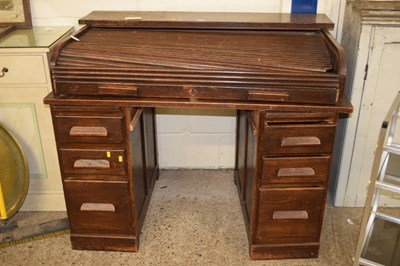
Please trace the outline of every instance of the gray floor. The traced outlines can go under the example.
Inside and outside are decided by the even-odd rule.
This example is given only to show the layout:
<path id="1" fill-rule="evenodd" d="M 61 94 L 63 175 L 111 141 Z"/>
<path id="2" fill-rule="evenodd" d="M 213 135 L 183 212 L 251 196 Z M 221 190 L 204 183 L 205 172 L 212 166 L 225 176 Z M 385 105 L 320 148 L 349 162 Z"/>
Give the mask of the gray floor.
<path id="1" fill-rule="evenodd" d="M 261 261 L 249 261 L 246 233 L 238 198 L 231 171 L 189 170 L 164 170 L 156 184 L 142 232 L 140 250 L 136 253 L 109 252 L 95 251 L 77 251 L 70 248 L 69 235 L 64 235 L 30 242 L 0 249 L 0 265 L 351 265 L 361 219 L 362 209 L 358 208 L 337 208 L 327 205 L 325 215 L 321 240 L 320 257 L 316 259 Z M 21 225 L 37 223 L 65 217 L 65 212 L 19 212 L 16 217 Z M 347 223 L 347 219 L 351 219 L 354 224 Z"/>

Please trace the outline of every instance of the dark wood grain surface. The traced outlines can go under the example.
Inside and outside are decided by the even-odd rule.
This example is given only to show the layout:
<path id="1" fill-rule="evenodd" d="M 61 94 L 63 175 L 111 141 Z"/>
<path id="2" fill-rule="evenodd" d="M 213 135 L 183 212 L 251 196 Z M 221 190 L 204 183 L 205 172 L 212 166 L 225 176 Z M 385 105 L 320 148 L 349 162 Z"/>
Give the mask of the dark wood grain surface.
<path id="1" fill-rule="evenodd" d="M 77 95 L 61 95 L 57 96 L 51 93 L 44 98 L 44 102 L 47 104 L 59 105 L 66 104 L 73 106 L 80 106 L 85 105 L 94 107 L 100 105 L 112 107 L 117 106 L 155 107 L 163 107 L 196 108 L 225 109 L 258 110 L 265 110 L 277 112 L 281 111 L 290 112 L 302 112 L 319 113 L 323 112 L 336 113 L 344 113 L 344 114 L 353 112 L 353 107 L 346 96 L 342 97 L 336 105 L 323 105 L 278 103 L 268 102 L 270 103 L 260 102 L 238 101 L 227 100 L 223 101 L 200 100 L 198 101 L 192 101 L 184 99 L 171 99 L 149 98 L 132 98 L 87 96 Z"/>
<path id="2" fill-rule="evenodd" d="M 344 62 L 339 44 L 332 41 L 328 32 L 314 31 L 256 31 L 184 30 L 136 29 L 88 28 L 76 34 L 80 41 L 67 40 L 63 46 L 53 63 L 52 71 L 55 82 L 55 90 L 58 94 L 105 95 L 157 98 L 187 98 L 193 100 L 215 99 L 226 100 L 238 100 L 332 104 L 336 103 L 342 95 L 345 71 L 343 66 Z"/>
<path id="3" fill-rule="evenodd" d="M 276 29 L 301 30 L 318 30 L 324 28 L 332 29 L 334 25 L 325 14 L 303 14 L 269 13 L 233 13 L 211 12 L 176 12 L 120 11 L 95 11 L 80 19 L 78 23 L 89 25 L 93 27 L 108 27 L 119 28 L 124 27 L 135 28 L 183 28 L 188 29 L 192 28 L 203 29 Z"/>

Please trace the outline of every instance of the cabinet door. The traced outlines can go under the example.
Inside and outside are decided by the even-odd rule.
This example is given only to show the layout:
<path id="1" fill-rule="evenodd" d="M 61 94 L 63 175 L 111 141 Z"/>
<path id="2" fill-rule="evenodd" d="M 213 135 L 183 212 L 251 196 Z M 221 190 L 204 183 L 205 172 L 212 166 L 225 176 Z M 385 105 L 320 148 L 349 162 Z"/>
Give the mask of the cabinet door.
<path id="1" fill-rule="evenodd" d="M 12 132 L 21 144 L 27 158 L 29 165 L 30 178 L 29 193 L 21 210 L 63 210 L 65 207 L 57 155 L 54 134 L 52 130 L 52 122 L 49 106 L 43 105 L 43 98 L 48 94 L 48 87 L 6 87 L 0 86 L 0 122 Z"/>
<path id="2" fill-rule="evenodd" d="M 366 198 L 368 183 L 373 163 L 375 148 L 377 142 L 381 124 L 394 98 L 400 89 L 400 68 L 397 66 L 400 61 L 400 28 L 364 26 L 362 32 L 362 36 L 360 46 L 365 48 L 365 42 L 369 43 L 368 51 L 360 51 L 358 56 L 356 74 L 355 73 L 352 95 L 352 101 L 355 111 L 353 115 L 348 121 L 343 154 L 342 159 L 341 174 L 339 183 L 338 192 L 345 191 L 345 195 L 337 195 L 336 199 L 343 198 L 343 206 L 363 206 Z M 383 198 L 383 204 L 387 204 L 393 206 L 400 204 L 400 201 L 396 200 L 389 196 Z M 365 64 L 360 65 L 365 59 L 367 58 L 368 69 L 367 74 Z M 365 38 L 366 33 L 371 37 Z M 336 205 L 342 205 L 341 201 Z"/>

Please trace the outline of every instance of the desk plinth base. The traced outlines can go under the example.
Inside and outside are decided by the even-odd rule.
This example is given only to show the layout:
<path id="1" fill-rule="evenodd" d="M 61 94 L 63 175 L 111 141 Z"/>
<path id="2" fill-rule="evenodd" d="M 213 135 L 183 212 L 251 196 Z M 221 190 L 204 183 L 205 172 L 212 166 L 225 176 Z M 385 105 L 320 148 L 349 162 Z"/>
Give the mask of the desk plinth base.
<path id="1" fill-rule="evenodd" d="M 300 243 L 298 244 L 288 244 L 280 245 L 278 244 L 274 245 L 270 244 L 266 245 L 251 245 L 250 250 L 250 255 L 251 259 L 256 260 L 264 260 L 287 259 L 312 258 L 318 258 L 319 244 L 317 243 Z"/>
<path id="2" fill-rule="evenodd" d="M 135 236 L 105 236 L 91 235 L 71 234 L 70 238 L 73 249 L 82 250 L 96 250 L 109 251 L 130 252 L 138 252 L 138 241 Z"/>

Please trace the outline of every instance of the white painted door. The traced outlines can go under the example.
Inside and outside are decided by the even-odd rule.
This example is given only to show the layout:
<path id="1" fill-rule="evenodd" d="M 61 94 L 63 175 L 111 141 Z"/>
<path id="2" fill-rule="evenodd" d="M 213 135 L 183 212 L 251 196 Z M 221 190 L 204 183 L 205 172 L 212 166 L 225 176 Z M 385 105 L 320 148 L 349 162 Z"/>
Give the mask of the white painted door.
<path id="1" fill-rule="evenodd" d="M 346 136 L 344 149 L 351 152 L 350 161 L 344 162 L 343 160 L 344 165 L 349 164 L 349 173 L 347 185 L 345 189 L 344 206 L 363 206 L 365 202 L 370 174 L 374 158 L 374 154 L 381 124 L 387 112 L 397 93 L 400 89 L 400 28 L 380 27 L 373 27 L 369 26 L 362 30 L 370 36 L 370 42 L 365 38 L 364 42 L 369 43 L 369 48 L 366 53 L 359 52 L 357 69 L 358 68 L 352 94 L 352 99 L 355 110 L 353 117 L 349 119 L 348 130 L 349 134 Z M 382 199 L 383 204 L 389 206 L 400 206 L 400 199 L 394 195 L 387 194 Z M 364 74 L 365 65 L 361 62 L 367 62 L 368 68 L 366 79 L 364 81 Z"/>

